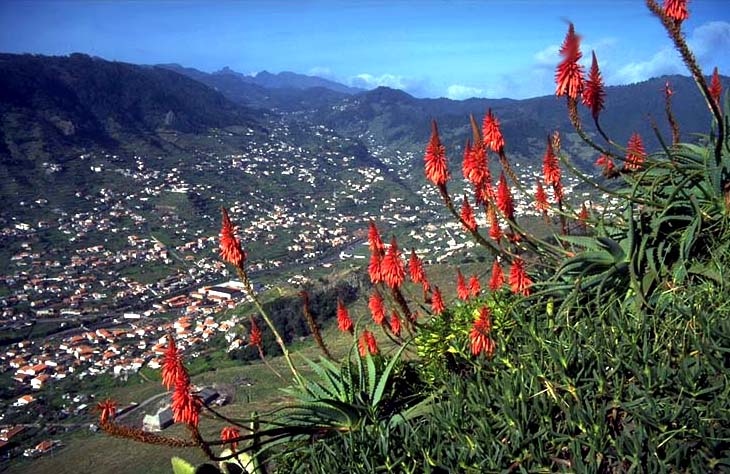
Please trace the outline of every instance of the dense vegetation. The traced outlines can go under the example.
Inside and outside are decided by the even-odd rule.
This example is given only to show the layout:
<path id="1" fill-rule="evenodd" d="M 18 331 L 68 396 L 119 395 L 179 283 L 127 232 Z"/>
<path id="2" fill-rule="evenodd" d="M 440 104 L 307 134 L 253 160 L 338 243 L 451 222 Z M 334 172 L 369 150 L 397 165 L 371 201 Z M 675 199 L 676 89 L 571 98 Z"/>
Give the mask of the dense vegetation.
<path id="1" fill-rule="evenodd" d="M 320 327 L 335 317 L 338 298 L 349 305 L 357 300 L 365 283 L 362 279 L 352 276 L 351 278 L 333 283 L 316 289 L 311 283 L 302 290 L 308 293 L 309 309 L 316 324 Z M 303 300 L 301 294 L 280 297 L 268 302 L 263 303 L 264 310 L 270 315 L 274 324 L 281 334 L 285 342 L 289 344 L 301 338 L 311 336 L 313 332 L 303 317 Z M 281 355 L 281 349 L 276 342 L 270 328 L 264 327 L 262 331 L 262 347 L 265 354 L 270 356 Z M 232 359 L 248 361 L 259 359 L 259 354 L 254 347 L 244 347 L 229 354 Z"/>

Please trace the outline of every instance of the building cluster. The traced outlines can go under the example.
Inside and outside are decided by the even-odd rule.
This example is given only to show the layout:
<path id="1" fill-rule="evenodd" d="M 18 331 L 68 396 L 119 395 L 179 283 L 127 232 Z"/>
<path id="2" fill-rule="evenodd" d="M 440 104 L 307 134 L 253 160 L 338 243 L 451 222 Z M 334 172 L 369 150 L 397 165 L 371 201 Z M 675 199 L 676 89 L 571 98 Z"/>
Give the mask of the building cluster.
<path id="1" fill-rule="evenodd" d="M 53 381 L 72 376 L 79 378 L 104 374 L 118 376 L 136 372 L 145 366 L 155 370 L 160 367 L 166 344 L 166 336 L 173 333 L 180 348 L 193 350 L 219 333 L 226 333 L 237 328 L 238 317 L 232 316 L 224 320 L 215 317 L 221 310 L 232 308 L 245 300 L 240 282 L 230 281 L 218 285 L 200 287 L 188 293 L 165 299 L 162 304 L 168 312 L 178 312 L 180 316 L 171 320 L 165 318 L 145 317 L 137 313 L 126 313 L 122 324 L 114 327 L 75 331 L 72 335 L 56 339 L 39 341 L 23 341 L 9 346 L 0 356 L 3 369 L 11 371 L 13 380 L 27 392 L 14 401 L 15 406 L 23 406 L 35 402 L 34 393 Z"/>

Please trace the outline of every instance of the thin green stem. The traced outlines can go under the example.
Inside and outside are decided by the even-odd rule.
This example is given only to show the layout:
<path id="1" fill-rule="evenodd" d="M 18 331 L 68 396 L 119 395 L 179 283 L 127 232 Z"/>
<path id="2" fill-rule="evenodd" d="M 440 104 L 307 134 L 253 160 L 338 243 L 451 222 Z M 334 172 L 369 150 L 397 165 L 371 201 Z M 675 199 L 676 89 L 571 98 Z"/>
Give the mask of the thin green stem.
<path id="1" fill-rule="evenodd" d="M 266 358 L 263 351 L 263 348 L 259 344 L 258 349 L 258 350 L 260 358 L 267 368 L 271 371 L 279 378 L 283 380 L 283 376 L 272 366 Z"/>
<path id="2" fill-rule="evenodd" d="M 302 386 L 302 379 L 292 360 L 288 349 L 283 339 L 265 310 L 259 301 L 257 296 L 252 286 L 247 274 L 243 268 L 243 263 L 241 266 L 237 266 L 236 268 L 238 275 L 241 280 L 248 295 L 252 300 L 254 305 L 274 335 L 276 341 L 282 351 L 286 361 L 296 381 Z"/>
<path id="3" fill-rule="evenodd" d="M 248 419 L 245 419 L 237 421 L 234 419 L 226 416 L 215 410 L 208 405 L 204 403 L 202 406 L 216 417 L 226 422 L 236 426 L 250 431 L 250 429 L 242 423 L 249 421 Z"/>
<path id="4" fill-rule="evenodd" d="M 652 204 L 648 202 L 627 194 L 619 193 L 604 186 L 593 180 L 581 172 L 574 166 L 570 163 L 568 159 L 561 155 L 559 155 L 561 160 L 569 169 L 573 173 L 586 183 L 612 196 L 624 199 L 628 199 L 638 204 Z"/>
<path id="5" fill-rule="evenodd" d="M 591 139 L 584 131 L 578 114 L 577 105 L 577 100 L 569 97 L 568 95 L 567 99 L 569 119 L 575 130 L 584 142 L 600 153 L 608 157 L 612 157 L 620 161 L 624 161 L 625 159 L 600 146 Z M 608 138 L 603 133 L 604 138 Z"/>

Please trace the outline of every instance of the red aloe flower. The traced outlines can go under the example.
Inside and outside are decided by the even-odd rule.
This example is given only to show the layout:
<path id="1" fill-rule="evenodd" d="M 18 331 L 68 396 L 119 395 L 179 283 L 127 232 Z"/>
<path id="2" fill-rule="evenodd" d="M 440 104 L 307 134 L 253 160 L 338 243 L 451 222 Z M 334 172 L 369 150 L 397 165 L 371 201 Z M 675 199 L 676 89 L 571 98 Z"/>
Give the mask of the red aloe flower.
<path id="1" fill-rule="evenodd" d="M 232 264 L 237 267 L 241 267 L 245 261 L 246 255 L 241 246 L 241 242 L 236 235 L 236 231 L 230 220 L 227 210 L 222 206 L 222 226 L 220 234 L 220 255 L 223 260 Z"/>
<path id="2" fill-rule="evenodd" d="M 369 331 L 366 331 L 365 339 L 366 339 L 367 344 L 369 352 L 373 355 L 379 353 L 378 349 L 377 344 L 375 337 L 373 333 Z"/>
<path id="3" fill-rule="evenodd" d="M 583 87 L 583 67 L 579 64 L 579 60 L 583 57 L 580 51 L 580 37 L 575 34 L 574 26 L 571 22 L 564 41 L 560 49 L 560 53 L 563 59 L 559 64 L 557 68 L 555 77 L 557 86 L 556 91 L 556 96 L 562 96 L 567 94 L 571 99 L 576 99 L 581 92 Z"/>
<path id="4" fill-rule="evenodd" d="M 424 157 L 426 178 L 438 186 L 443 186 L 448 181 L 449 177 L 445 152 L 445 147 L 441 144 L 438 133 L 438 128 L 435 119 L 432 123 L 432 133 Z"/>
<path id="5" fill-rule="evenodd" d="M 379 253 L 383 252 L 384 248 L 384 244 L 375 223 L 371 219 L 369 223 L 368 240 L 370 249 L 372 253 Z"/>
<path id="6" fill-rule="evenodd" d="M 481 291 L 481 286 L 478 278 L 476 275 L 472 275 L 469 282 L 469 287 L 470 295 L 473 297 L 477 297 Z"/>
<path id="7" fill-rule="evenodd" d="M 475 145 L 473 148 L 468 140 L 467 142 L 464 154 L 464 159 L 462 169 L 465 178 L 474 185 L 477 185 L 485 181 L 489 175 L 489 170 L 486 157 L 486 148 L 482 145 Z"/>
<path id="8" fill-rule="evenodd" d="M 429 284 L 427 280 L 421 259 L 417 256 L 414 249 L 412 249 L 409 260 L 409 274 L 412 281 L 417 284 L 419 283 L 423 285 L 425 291 L 428 289 Z"/>
<path id="9" fill-rule="evenodd" d="M 394 236 L 391 241 L 390 246 L 386 254 L 381 263 L 381 275 L 384 282 L 391 288 L 399 288 L 403 283 L 405 276 L 405 271 L 403 262 L 397 245 L 396 239 Z"/>
<path id="10" fill-rule="evenodd" d="M 197 426 L 199 421 L 199 414 L 201 406 L 201 402 L 199 398 L 191 393 L 191 387 L 188 379 L 186 380 L 178 380 L 175 385 L 175 390 L 172 397 L 171 409 L 173 413 L 173 420 L 176 422 L 186 423 L 192 426 Z"/>
<path id="11" fill-rule="evenodd" d="M 463 223 L 464 228 L 469 231 L 475 231 L 477 227 L 474 212 L 470 204 L 466 195 L 464 195 L 461 211 L 461 219 Z"/>
<path id="12" fill-rule="evenodd" d="M 489 199 L 494 198 L 494 191 L 493 189 L 491 175 L 487 174 L 482 182 L 474 185 L 474 189 L 475 201 L 477 205 L 485 204 Z"/>
<path id="13" fill-rule="evenodd" d="M 589 213 L 587 208 L 584 201 L 584 203 L 582 203 L 582 207 L 580 212 L 579 215 L 579 219 L 583 220 L 581 221 L 586 221 L 589 217 Z"/>
<path id="14" fill-rule="evenodd" d="M 249 335 L 249 346 L 254 346 L 262 349 L 262 333 L 255 320 L 251 315 L 250 320 L 251 327 Z"/>
<path id="15" fill-rule="evenodd" d="M 646 156 L 646 154 L 641 137 L 638 133 L 633 133 L 629 140 L 627 147 L 627 154 L 624 166 L 625 170 L 636 170 L 641 169 Z"/>
<path id="16" fill-rule="evenodd" d="M 498 182 L 497 197 L 497 206 L 508 220 L 513 221 L 514 219 L 514 207 L 512 194 L 503 171 Z"/>
<path id="17" fill-rule="evenodd" d="M 457 268 L 457 294 L 458 298 L 465 301 L 469 299 L 470 293 L 468 288 L 467 288 L 465 280 L 460 270 Z"/>
<path id="18" fill-rule="evenodd" d="M 487 202 L 488 196 L 487 196 L 485 187 L 481 185 L 477 184 L 474 187 L 474 194 L 475 204 L 478 206 Z"/>
<path id="19" fill-rule="evenodd" d="M 515 258 L 512 263 L 511 269 L 510 270 L 509 281 L 511 289 L 514 294 L 520 293 L 524 296 L 528 296 L 530 293 L 530 287 L 533 283 L 530 279 L 526 272 L 523 260 L 519 258 Z"/>
<path id="20" fill-rule="evenodd" d="M 473 173 L 471 182 L 475 184 L 487 181 L 491 182 L 491 175 L 488 163 L 487 151 L 484 144 L 481 144 L 472 148 L 473 161 L 475 162 L 476 166 Z"/>
<path id="21" fill-rule="evenodd" d="M 472 171 L 475 167 L 475 163 L 473 163 L 472 154 L 471 140 L 467 139 L 464 149 L 462 166 L 462 170 L 463 174 L 466 179 L 471 181 L 469 177 Z"/>
<path id="22" fill-rule="evenodd" d="M 431 309 L 434 314 L 439 315 L 445 310 L 445 307 L 441 293 L 438 287 L 434 285 L 432 296 L 432 302 Z"/>
<path id="23" fill-rule="evenodd" d="M 118 405 L 116 401 L 110 399 L 106 399 L 96 405 L 96 409 L 100 414 L 100 423 L 105 423 L 114 420 L 116 413 Z"/>
<path id="24" fill-rule="evenodd" d="M 496 348 L 496 344 L 494 342 L 489 336 L 492 327 L 490 317 L 491 316 L 489 308 L 485 306 L 480 311 L 479 317 L 475 320 L 469 335 L 471 344 L 471 350 L 473 355 L 476 356 L 483 352 L 488 357 L 492 356 Z"/>
<path id="25" fill-rule="evenodd" d="M 240 437 L 240 430 L 233 426 L 225 426 L 221 431 L 220 436 L 220 440 L 225 443 L 230 442 L 231 447 L 234 452 L 237 449 L 238 441 L 232 441 L 239 437 Z"/>
<path id="26" fill-rule="evenodd" d="M 718 68 L 715 66 L 711 80 L 711 84 L 709 90 L 711 97 L 719 107 L 722 91 L 722 87 L 719 76 Z"/>
<path id="27" fill-rule="evenodd" d="M 593 118 L 597 119 L 604 106 L 605 94 L 603 82 L 598 65 L 595 52 L 592 52 L 592 63 L 588 78 L 585 84 L 585 89 L 583 90 L 582 101 L 591 111 Z"/>
<path id="28" fill-rule="evenodd" d="M 609 177 L 613 176 L 615 173 L 615 165 L 612 159 L 603 154 L 598 157 L 595 163 L 598 166 L 603 166 L 603 175 Z"/>
<path id="29" fill-rule="evenodd" d="M 589 213 L 587 208 L 585 204 L 585 202 L 583 202 L 581 208 L 581 210 L 578 216 L 579 221 L 581 229 L 584 231 L 587 229 L 587 222 L 589 218 Z"/>
<path id="30" fill-rule="evenodd" d="M 338 323 L 338 327 L 341 331 L 346 332 L 350 332 L 352 335 L 353 329 L 353 323 L 349 315 L 348 311 L 344 305 L 341 299 L 338 299 L 337 316 Z"/>
<path id="31" fill-rule="evenodd" d="M 546 150 L 543 159 L 543 175 L 545 184 L 549 186 L 559 182 L 561 178 L 561 172 L 558 160 L 554 152 L 551 140 L 548 137 Z"/>
<path id="32" fill-rule="evenodd" d="M 689 14 L 687 8 L 687 0 L 664 0 L 663 8 L 667 16 L 677 22 L 681 22 L 689 17 Z"/>
<path id="33" fill-rule="evenodd" d="M 545 212 L 550 208 L 547 195 L 539 179 L 537 180 L 536 201 L 536 206 L 537 210 Z"/>
<path id="34" fill-rule="evenodd" d="M 495 242 L 499 243 L 500 239 L 503 237 L 503 233 L 501 229 L 499 221 L 494 205 L 490 205 L 487 212 L 487 215 L 490 226 L 489 235 Z"/>
<path id="35" fill-rule="evenodd" d="M 377 342 L 373 333 L 367 330 L 364 330 L 361 335 L 358 341 L 358 346 L 359 352 L 361 357 L 366 357 L 368 352 L 373 355 L 377 354 L 378 352 Z"/>
<path id="36" fill-rule="evenodd" d="M 175 422 L 182 422 L 197 426 L 200 406 L 199 400 L 190 393 L 190 378 L 183 364 L 179 353 L 171 335 L 168 335 L 168 346 L 166 351 L 162 369 L 163 383 L 168 389 L 174 385 L 174 389 L 171 406 L 173 413 L 173 418 Z"/>
<path id="37" fill-rule="evenodd" d="M 391 317 L 389 323 L 390 328 L 392 332 L 395 336 L 399 336 L 401 331 L 401 322 L 396 311 L 394 310 L 391 315 Z"/>
<path id="38" fill-rule="evenodd" d="M 491 107 L 487 113 L 483 121 L 482 128 L 484 144 L 497 153 L 501 153 L 505 143 L 500 127 L 500 122 L 492 113 Z"/>
<path id="39" fill-rule="evenodd" d="M 376 251 L 371 254 L 370 262 L 368 268 L 368 272 L 372 283 L 376 284 L 383 281 L 382 275 L 381 264 L 382 263 L 380 253 L 379 251 Z"/>
<path id="40" fill-rule="evenodd" d="M 495 291 L 499 289 L 503 286 L 505 282 L 505 278 L 503 270 L 499 260 L 495 259 L 493 263 L 490 281 L 489 286 L 490 290 Z"/>
<path id="41" fill-rule="evenodd" d="M 162 383 L 168 390 L 173 386 L 178 378 L 182 376 L 185 370 L 182 364 L 182 358 L 176 346 L 175 341 L 172 335 L 168 334 L 167 339 L 168 344 L 165 353 L 161 371 L 162 375 Z"/>
<path id="42" fill-rule="evenodd" d="M 668 80 L 667 82 L 666 80 L 664 90 L 666 99 L 670 98 L 674 93 Z"/>
<path id="43" fill-rule="evenodd" d="M 371 294 L 368 306 L 371 312 L 372 317 L 374 322 L 378 325 L 382 325 L 385 317 L 384 303 L 382 298 L 379 293 L 376 291 Z"/>

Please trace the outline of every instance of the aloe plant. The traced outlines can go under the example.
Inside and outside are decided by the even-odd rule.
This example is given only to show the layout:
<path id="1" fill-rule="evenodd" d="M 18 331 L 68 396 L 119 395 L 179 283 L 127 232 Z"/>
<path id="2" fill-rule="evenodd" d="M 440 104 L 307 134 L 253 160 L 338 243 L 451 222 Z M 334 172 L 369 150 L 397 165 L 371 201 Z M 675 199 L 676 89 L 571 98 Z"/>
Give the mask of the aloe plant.
<path id="1" fill-rule="evenodd" d="M 363 357 L 356 354 L 353 346 L 350 357 L 338 366 L 323 357 L 319 362 L 307 361 L 315 377 L 308 377 L 303 386 L 296 386 L 283 390 L 296 400 L 294 404 L 284 409 L 278 422 L 295 427 L 298 423 L 308 426 L 317 426 L 323 430 L 342 432 L 353 431 L 361 428 L 369 423 L 385 420 L 403 420 L 403 415 L 399 413 L 422 397 L 413 393 L 411 398 L 402 395 L 396 398 L 398 404 L 393 404 L 393 399 L 390 395 L 393 390 L 398 368 L 404 362 L 400 360 L 408 344 L 404 344 L 390 359 L 368 353 Z"/>

